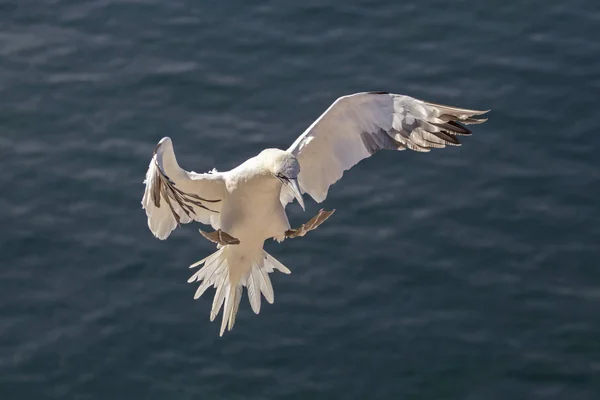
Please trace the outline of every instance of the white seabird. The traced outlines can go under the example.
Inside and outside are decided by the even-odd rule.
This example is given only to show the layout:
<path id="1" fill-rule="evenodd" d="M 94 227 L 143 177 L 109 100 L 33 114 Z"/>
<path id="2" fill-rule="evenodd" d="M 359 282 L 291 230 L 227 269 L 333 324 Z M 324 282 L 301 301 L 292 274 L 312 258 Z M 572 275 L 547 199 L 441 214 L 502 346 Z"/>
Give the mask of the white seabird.
<path id="1" fill-rule="evenodd" d="M 233 169 L 225 172 L 198 173 L 185 171 L 178 165 L 170 138 L 164 137 L 157 145 L 146 175 L 142 205 L 146 212 L 149 228 L 156 237 L 163 240 L 181 223 L 195 221 L 212 226 L 217 231 L 209 233 L 200 231 L 208 239 L 216 243 L 218 251 L 191 266 L 205 265 L 191 277 L 187 282 L 201 282 L 193 298 L 198 299 L 211 285 L 216 288 L 210 318 L 212 322 L 224 304 L 224 310 L 220 333 L 233 327 L 244 287 L 246 286 L 251 307 L 258 315 L 261 305 L 261 293 L 270 304 L 274 302 L 274 293 L 268 274 L 276 270 L 287 274 L 291 271 L 262 249 L 264 241 L 270 237 L 280 242 L 286 238 L 301 236 L 318 226 L 334 212 L 323 211 L 298 229 L 291 229 L 285 210 L 286 205 L 295 198 L 304 210 L 303 193 L 308 193 L 317 203 L 325 200 L 329 187 L 341 178 L 344 171 L 380 150 L 411 150 L 425 152 L 448 145 L 460 145 L 457 135 L 468 135 L 472 132 L 463 125 L 484 123 L 486 119 L 472 118 L 488 111 L 464 109 L 422 101 L 411 97 L 384 92 L 365 92 L 338 98 L 287 150 L 267 149 Z"/>

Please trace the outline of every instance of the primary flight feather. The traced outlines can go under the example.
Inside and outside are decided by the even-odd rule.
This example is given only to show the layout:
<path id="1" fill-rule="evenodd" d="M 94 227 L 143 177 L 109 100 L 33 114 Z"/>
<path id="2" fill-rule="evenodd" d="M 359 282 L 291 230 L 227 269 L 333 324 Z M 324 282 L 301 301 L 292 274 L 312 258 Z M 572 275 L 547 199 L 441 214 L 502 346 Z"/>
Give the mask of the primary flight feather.
<path id="1" fill-rule="evenodd" d="M 156 237 L 163 240 L 180 224 L 195 221 L 214 227 L 214 232 L 201 232 L 203 236 L 217 244 L 218 251 L 194 264 L 190 268 L 204 265 L 187 282 L 200 282 L 194 298 L 199 298 L 211 285 L 216 288 L 210 318 L 212 322 L 223 307 L 223 316 L 220 333 L 233 328 L 244 286 L 253 312 L 260 313 L 261 293 L 270 304 L 275 300 L 269 274 L 275 270 L 289 274 L 289 269 L 263 250 L 264 240 L 272 238 L 280 242 L 287 238 L 299 237 L 316 228 L 334 212 L 322 211 L 298 229 L 291 229 L 285 210 L 286 205 L 295 198 L 304 210 L 303 193 L 308 193 L 317 203 L 325 200 L 330 186 L 339 180 L 345 171 L 380 150 L 411 150 L 425 152 L 448 145 L 460 145 L 457 136 L 472 134 L 464 125 L 484 123 L 486 119 L 476 117 L 488 112 L 459 108 L 426 102 L 407 96 L 381 92 L 368 92 L 339 97 L 287 150 L 267 149 L 230 171 L 200 174 L 183 170 L 177 163 L 171 139 L 165 137 L 157 145 L 146 175 L 142 205 L 146 212 L 149 228 Z"/>

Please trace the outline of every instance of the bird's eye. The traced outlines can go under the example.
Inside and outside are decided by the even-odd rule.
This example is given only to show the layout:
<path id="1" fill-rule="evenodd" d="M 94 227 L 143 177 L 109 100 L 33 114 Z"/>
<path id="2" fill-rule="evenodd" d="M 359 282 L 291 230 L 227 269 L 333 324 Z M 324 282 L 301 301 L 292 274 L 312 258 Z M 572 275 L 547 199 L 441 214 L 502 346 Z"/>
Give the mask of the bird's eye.
<path id="1" fill-rule="evenodd" d="M 276 176 L 279 178 L 284 179 L 285 177 L 282 173 L 278 173 Z"/>

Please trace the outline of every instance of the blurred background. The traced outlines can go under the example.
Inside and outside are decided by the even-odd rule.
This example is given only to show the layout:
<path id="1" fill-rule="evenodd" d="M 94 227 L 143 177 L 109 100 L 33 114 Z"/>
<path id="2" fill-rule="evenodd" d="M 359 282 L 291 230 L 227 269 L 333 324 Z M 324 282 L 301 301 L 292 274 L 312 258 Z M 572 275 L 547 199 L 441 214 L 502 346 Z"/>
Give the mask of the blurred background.
<path id="1" fill-rule="evenodd" d="M 600 399 L 600 213 L 600 121 L 600 6 L 596 0 L 452 1 L 398 1 L 204 2 L 196 0 L 0 0 L 0 399 Z M 219 323 L 208 322 L 213 290 L 194 302 L 188 265 L 215 251 L 198 233 L 199 224 L 185 225 L 163 243 L 150 234 L 141 205 L 144 175 L 155 145 L 164 135 L 172 137 L 181 166 L 192 171 L 228 170 L 266 147 L 287 148 L 338 96 L 368 90 L 383 90 L 468 108 L 492 109 L 489 120 L 459 146 L 425 154 L 385 152 L 362 162 L 333 187 L 324 205 L 310 203 L 305 214 L 296 203 L 288 207 L 293 226 L 302 223 L 321 207 L 339 209 L 331 219 L 304 239 L 266 245 L 267 250 L 292 270 L 292 275 L 272 274 L 276 301 L 254 316 L 244 295 L 235 329 L 219 339 Z"/>

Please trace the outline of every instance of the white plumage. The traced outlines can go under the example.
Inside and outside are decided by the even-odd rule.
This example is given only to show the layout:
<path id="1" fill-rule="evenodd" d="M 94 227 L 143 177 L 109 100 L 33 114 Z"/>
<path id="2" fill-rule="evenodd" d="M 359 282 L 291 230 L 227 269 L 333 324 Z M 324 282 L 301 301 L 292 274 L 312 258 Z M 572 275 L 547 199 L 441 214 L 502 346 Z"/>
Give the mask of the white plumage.
<path id="1" fill-rule="evenodd" d="M 296 198 L 304 209 L 302 193 L 308 193 L 317 203 L 325 200 L 330 186 L 340 179 L 345 171 L 380 150 L 411 150 L 427 152 L 431 149 L 460 144 L 456 136 L 472 133 L 461 124 L 478 124 L 486 121 L 472 117 L 488 112 L 451 107 L 426 102 L 406 96 L 380 92 L 368 92 L 338 98 L 287 150 L 267 149 L 230 171 L 200 174 L 183 170 L 178 165 L 170 138 L 163 138 L 158 144 L 147 171 L 142 206 L 146 210 L 149 228 L 156 237 L 163 240 L 181 223 L 196 221 L 212 226 L 217 232 L 204 235 L 218 242 L 218 251 L 191 266 L 205 265 L 190 278 L 188 282 L 201 282 L 194 297 L 199 298 L 211 285 L 216 288 L 210 319 L 214 319 L 224 305 L 223 319 L 220 334 L 233 327 L 244 287 L 246 287 L 251 308 L 258 315 L 261 305 L 261 293 L 270 304 L 274 302 L 274 293 L 268 274 L 276 270 L 289 274 L 288 269 L 262 249 L 264 241 L 270 238 L 282 241 L 287 237 L 293 237 L 285 211 L 286 204 Z M 320 219 L 311 230 L 325 219 Z"/>

